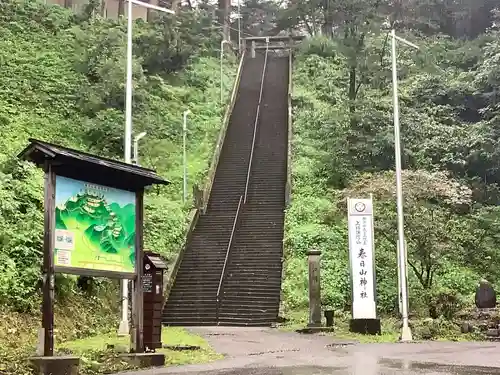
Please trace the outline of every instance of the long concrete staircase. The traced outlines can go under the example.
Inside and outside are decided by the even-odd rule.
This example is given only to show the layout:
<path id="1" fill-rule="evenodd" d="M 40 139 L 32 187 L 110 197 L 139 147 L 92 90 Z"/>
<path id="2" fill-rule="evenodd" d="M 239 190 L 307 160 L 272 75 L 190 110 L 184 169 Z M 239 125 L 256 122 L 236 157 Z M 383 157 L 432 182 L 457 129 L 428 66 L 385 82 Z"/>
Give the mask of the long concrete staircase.
<path id="1" fill-rule="evenodd" d="M 163 312 L 163 323 L 167 325 L 269 325 L 276 320 L 280 300 L 282 249 L 287 168 L 287 140 L 288 128 L 287 103 L 289 57 L 273 57 L 271 52 L 256 53 L 255 58 L 247 57 L 243 64 L 238 92 L 225 137 L 206 211 L 199 218 L 187 244 L 172 288 Z"/>
<path id="2" fill-rule="evenodd" d="M 246 203 L 243 207 L 240 223 L 234 239 L 223 287 L 223 295 L 220 310 L 219 321 L 221 325 L 268 325 L 276 321 L 280 299 L 284 224 L 285 192 L 287 173 L 287 139 L 288 133 L 287 116 L 288 68 L 288 57 L 269 57 L 266 68 L 259 122 L 257 126 L 255 145 L 249 180 Z"/>

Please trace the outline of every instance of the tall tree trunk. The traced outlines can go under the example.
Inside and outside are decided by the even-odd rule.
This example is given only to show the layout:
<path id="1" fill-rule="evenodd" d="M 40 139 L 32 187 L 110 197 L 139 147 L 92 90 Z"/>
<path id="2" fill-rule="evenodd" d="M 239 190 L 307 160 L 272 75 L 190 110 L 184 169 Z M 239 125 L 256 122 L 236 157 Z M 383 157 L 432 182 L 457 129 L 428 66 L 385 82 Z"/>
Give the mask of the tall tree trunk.
<path id="1" fill-rule="evenodd" d="M 322 34 L 328 37 L 331 38 L 333 37 L 333 16 L 332 12 L 330 8 L 330 0 L 323 0 L 323 4 L 324 22 L 322 28 Z"/>

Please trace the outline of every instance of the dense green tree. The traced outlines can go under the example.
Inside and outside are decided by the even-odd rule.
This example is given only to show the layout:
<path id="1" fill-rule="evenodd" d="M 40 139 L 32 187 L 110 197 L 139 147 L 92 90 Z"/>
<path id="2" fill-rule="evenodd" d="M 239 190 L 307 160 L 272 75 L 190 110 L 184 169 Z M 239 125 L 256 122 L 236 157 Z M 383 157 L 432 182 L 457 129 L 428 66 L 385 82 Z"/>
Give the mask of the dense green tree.
<path id="1" fill-rule="evenodd" d="M 37 311 L 39 304 L 39 287 L 42 241 L 43 209 L 43 179 L 40 171 L 33 166 L 19 161 L 16 156 L 32 137 L 60 143 L 120 160 L 123 153 L 125 52 L 126 26 L 123 20 L 106 20 L 87 9 L 80 15 L 58 6 L 48 6 L 35 1 L 8 0 L 0 2 L 0 70 L 0 126 L 2 130 L 0 151 L 0 304 L 22 311 Z M 212 24 L 212 17 L 205 11 L 187 11 L 173 20 L 171 16 L 152 18 L 149 22 L 135 21 L 133 72 L 134 76 L 133 117 L 134 131 L 147 131 L 148 135 L 141 146 L 141 164 L 153 167 L 172 181 L 172 185 L 151 190 L 146 198 L 146 244 L 148 249 L 158 251 L 170 258 L 182 245 L 188 206 L 181 202 L 182 163 L 180 153 L 182 112 L 189 107 L 194 114 L 189 122 L 189 183 L 202 183 L 221 121 L 222 110 L 219 98 L 219 64 L 217 47 L 221 40 L 208 25 Z M 75 287 L 75 280 L 61 275 L 58 285 L 67 285 L 57 290 L 62 293 Z M 234 72 L 233 58 L 229 54 L 226 60 L 228 71 Z M 230 88 L 231 75 L 223 76 L 225 87 Z"/>

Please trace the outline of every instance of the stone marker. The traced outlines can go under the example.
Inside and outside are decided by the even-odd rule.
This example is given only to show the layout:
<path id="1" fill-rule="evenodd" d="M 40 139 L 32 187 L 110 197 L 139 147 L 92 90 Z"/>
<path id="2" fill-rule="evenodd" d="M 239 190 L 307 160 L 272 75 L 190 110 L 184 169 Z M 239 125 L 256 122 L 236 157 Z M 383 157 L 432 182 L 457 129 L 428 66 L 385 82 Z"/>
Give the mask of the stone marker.
<path id="1" fill-rule="evenodd" d="M 499 330 L 494 328 L 491 328 L 487 330 L 486 335 L 489 337 L 498 337 L 499 335 Z"/>
<path id="2" fill-rule="evenodd" d="M 309 307 L 310 311 L 309 316 L 309 322 L 308 327 L 321 327 L 321 303 L 320 280 L 320 259 L 321 251 L 317 250 L 311 250 L 306 254 L 308 255 L 309 271 Z"/>
<path id="3" fill-rule="evenodd" d="M 461 326 L 461 333 L 465 334 L 474 332 L 473 331 L 473 328 L 471 323 L 467 322 L 463 322 Z"/>
<path id="4" fill-rule="evenodd" d="M 491 284 L 486 280 L 482 279 L 476 289 L 475 299 L 475 303 L 478 308 L 496 308 L 496 293 Z"/>

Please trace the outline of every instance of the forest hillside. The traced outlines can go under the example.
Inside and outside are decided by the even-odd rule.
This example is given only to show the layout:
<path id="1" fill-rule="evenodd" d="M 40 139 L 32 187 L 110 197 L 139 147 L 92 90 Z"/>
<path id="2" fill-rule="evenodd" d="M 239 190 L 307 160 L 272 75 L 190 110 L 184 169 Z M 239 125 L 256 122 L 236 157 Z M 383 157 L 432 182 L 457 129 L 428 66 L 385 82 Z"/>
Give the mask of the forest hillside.
<path id="1" fill-rule="evenodd" d="M 0 372 L 21 374 L 15 360 L 33 352 L 40 323 L 42 242 L 43 236 L 43 174 L 32 165 L 18 160 L 17 155 L 27 144 L 30 136 L 119 160 L 123 158 L 126 22 L 94 17 L 91 6 L 76 14 L 59 6 L 49 6 L 36 1 L 0 1 L 0 136 Z M 189 108 L 187 143 L 189 195 L 194 184 L 202 185 L 212 157 L 225 108 L 220 102 L 219 35 L 209 10 L 155 18 L 147 23 L 139 20 L 134 23 L 134 78 L 133 119 L 134 135 L 146 130 L 147 136 L 141 140 L 140 165 L 156 169 L 161 176 L 172 182 L 169 186 L 151 189 L 145 199 L 145 248 L 159 252 L 170 260 L 182 247 L 191 197 L 185 205 L 182 200 L 182 114 Z M 117 329 L 120 303 L 117 282 L 104 279 L 91 279 L 57 274 L 56 279 L 56 342 L 88 336 Z M 224 61 L 224 104 L 232 87 L 237 67 L 237 58 L 228 52 Z"/>
<path id="2" fill-rule="evenodd" d="M 449 319 L 463 309 L 473 307 L 475 289 L 480 279 L 485 278 L 498 286 L 500 282 L 497 264 L 499 260 L 499 181 L 498 154 L 500 118 L 497 89 L 500 77 L 500 50 L 497 12 L 489 1 L 473 2 L 472 8 L 457 6 L 452 2 L 410 1 L 405 8 L 383 1 L 365 1 L 347 0 L 334 9 L 313 8 L 314 2 L 292 2 L 276 21 L 314 33 L 314 37 L 304 42 L 295 60 L 294 85 L 293 195 L 292 204 L 287 213 L 286 243 L 287 255 L 287 275 L 284 287 L 287 307 L 292 310 L 307 307 L 307 276 L 306 251 L 312 248 L 322 250 L 322 296 L 324 305 L 342 311 L 350 311 L 350 293 L 347 242 L 346 197 L 367 197 L 373 193 L 375 204 L 375 237 L 378 310 L 383 315 L 395 315 L 398 310 L 397 283 L 395 178 L 391 67 L 389 29 L 395 28 L 398 35 L 420 46 L 418 52 L 400 43 L 397 48 L 403 158 L 403 180 L 406 241 L 408 246 L 410 311 L 418 316 L 444 317 Z"/>
<path id="3" fill-rule="evenodd" d="M 418 316 L 450 319 L 461 310 L 472 305 L 474 289 L 482 277 L 500 287 L 499 182 L 500 109 L 497 88 L 500 82 L 500 20 L 493 0 L 467 0 L 463 2 L 430 0 L 396 2 L 389 0 L 290 0 L 283 2 L 248 0 L 242 5 L 242 36 L 297 33 L 308 37 L 295 53 L 294 66 L 292 169 L 293 177 L 292 205 L 287 209 L 285 241 L 287 274 L 283 286 L 287 315 L 307 307 L 307 276 L 306 251 L 312 248 L 322 249 L 322 274 L 323 306 L 349 312 L 350 296 L 345 197 L 375 195 L 377 298 L 379 312 L 384 316 L 397 315 L 396 224 L 389 29 L 394 28 L 398 34 L 421 47 L 418 51 L 398 45 L 406 232 L 409 258 L 410 310 Z M 41 171 L 16 159 L 30 136 L 120 160 L 123 154 L 125 51 L 126 21 L 105 19 L 95 15 L 95 0 L 78 12 L 32 0 L 0 2 L 0 260 L 0 321 L 17 328 L 12 332 L 0 323 L 0 370 L 15 373 L 11 359 L 32 350 L 39 321 L 43 208 Z M 202 0 L 197 7 L 183 6 L 176 16 L 155 16 L 148 23 L 140 20 L 134 22 L 134 132 L 148 131 L 141 143 L 140 163 L 155 169 L 173 184 L 149 191 L 146 198 L 145 246 L 170 258 L 182 247 L 189 205 L 182 202 L 182 112 L 191 109 L 188 125 L 188 186 L 204 181 L 225 110 L 219 99 L 219 49 L 221 38 L 216 5 Z M 82 337 L 116 328 L 118 285 L 106 280 L 79 280 L 75 277 L 58 275 L 56 285 L 59 340 Z M 236 70 L 236 58 L 229 56 L 224 63 L 224 94 L 227 98 Z M 232 17 L 231 38 L 237 43 L 237 23 Z"/>

